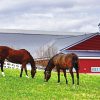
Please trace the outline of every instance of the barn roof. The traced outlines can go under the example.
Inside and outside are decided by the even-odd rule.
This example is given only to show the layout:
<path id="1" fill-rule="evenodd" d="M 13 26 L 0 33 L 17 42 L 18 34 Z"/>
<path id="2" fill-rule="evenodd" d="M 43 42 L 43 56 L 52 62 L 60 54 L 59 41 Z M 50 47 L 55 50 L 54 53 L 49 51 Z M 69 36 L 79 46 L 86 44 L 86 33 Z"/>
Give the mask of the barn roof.
<path id="1" fill-rule="evenodd" d="M 100 35 L 100 33 L 90 33 L 92 34 L 87 34 L 75 36 L 64 38 L 66 39 L 59 40 L 57 44 L 62 44 L 62 46 L 64 46 L 63 45 L 67 47 L 62 47 L 62 49 L 60 49 L 60 51 L 69 50 L 69 48 L 70 48 L 79 44 L 87 40 L 89 40 L 89 39 L 98 35 Z M 72 49 L 71 48 L 71 50 L 72 50 Z"/>
<path id="2" fill-rule="evenodd" d="M 17 33 L 29 35 L 35 34 L 42 35 L 40 34 L 45 35 L 54 35 L 52 36 L 57 35 L 61 35 L 59 36 L 64 35 L 75 35 L 84 34 L 84 32 L 73 32 L 59 31 L 53 31 L 39 30 L 34 30 L 20 29 L 0 29 L 0 33 L 8 33 L 12 34 L 10 33 L 14 34 L 12 33 L 17 34 L 15 33 L 19 34 Z"/>

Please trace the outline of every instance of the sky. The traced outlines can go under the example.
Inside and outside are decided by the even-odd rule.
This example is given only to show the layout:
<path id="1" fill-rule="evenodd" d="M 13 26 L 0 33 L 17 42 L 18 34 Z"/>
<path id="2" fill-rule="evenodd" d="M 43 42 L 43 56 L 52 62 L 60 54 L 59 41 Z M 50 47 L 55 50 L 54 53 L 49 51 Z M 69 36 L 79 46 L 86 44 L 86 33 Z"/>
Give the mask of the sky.
<path id="1" fill-rule="evenodd" d="M 100 0 L 0 0 L 0 29 L 20 29 L 31 30 L 35 30 L 54 31 L 58 31 L 63 32 L 61 31 L 68 32 L 99 32 L 98 25 L 100 22 Z"/>

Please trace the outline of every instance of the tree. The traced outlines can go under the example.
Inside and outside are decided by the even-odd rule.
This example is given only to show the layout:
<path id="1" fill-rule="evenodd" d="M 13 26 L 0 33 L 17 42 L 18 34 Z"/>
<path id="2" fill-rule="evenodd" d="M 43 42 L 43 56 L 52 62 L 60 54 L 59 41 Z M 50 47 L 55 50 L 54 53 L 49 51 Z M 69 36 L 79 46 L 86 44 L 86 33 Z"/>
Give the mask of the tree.
<path id="1" fill-rule="evenodd" d="M 50 58 L 54 56 L 56 53 L 57 55 L 58 50 L 54 43 L 50 45 L 49 44 L 45 46 L 40 47 L 37 51 L 36 49 L 36 54 L 37 58 Z"/>

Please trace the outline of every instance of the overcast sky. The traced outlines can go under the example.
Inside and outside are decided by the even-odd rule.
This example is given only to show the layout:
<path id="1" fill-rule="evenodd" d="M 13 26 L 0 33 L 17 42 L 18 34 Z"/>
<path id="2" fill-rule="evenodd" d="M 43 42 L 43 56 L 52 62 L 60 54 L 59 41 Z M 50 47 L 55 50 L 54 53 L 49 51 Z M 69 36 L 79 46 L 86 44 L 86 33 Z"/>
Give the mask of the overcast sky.
<path id="1" fill-rule="evenodd" d="M 100 0 L 0 0 L 0 29 L 19 29 L 38 30 L 55 31 L 59 31 L 76 32 L 97 32 L 98 30 L 98 25 L 100 21 Z"/>

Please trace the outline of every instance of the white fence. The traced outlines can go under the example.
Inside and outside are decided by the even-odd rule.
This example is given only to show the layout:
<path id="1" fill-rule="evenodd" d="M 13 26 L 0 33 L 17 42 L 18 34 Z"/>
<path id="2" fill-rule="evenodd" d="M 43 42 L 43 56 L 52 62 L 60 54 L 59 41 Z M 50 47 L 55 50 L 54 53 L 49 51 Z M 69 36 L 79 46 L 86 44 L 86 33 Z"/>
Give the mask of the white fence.
<path id="1" fill-rule="evenodd" d="M 21 64 L 17 64 L 6 61 L 4 63 L 4 68 L 8 68 L 15 69 L 21 69 Z M 28 63 L 27 66 L 26 66 L 28 70 L 31 70 L 31 67 Z"/>
<path id="2" fill-rule="evenodd" d="M 17 64 L 5 61 L 4 64 L 5 69 L 6 68 L 17 69 L 21 69 L 21 65 L 19 64 Z"/>

